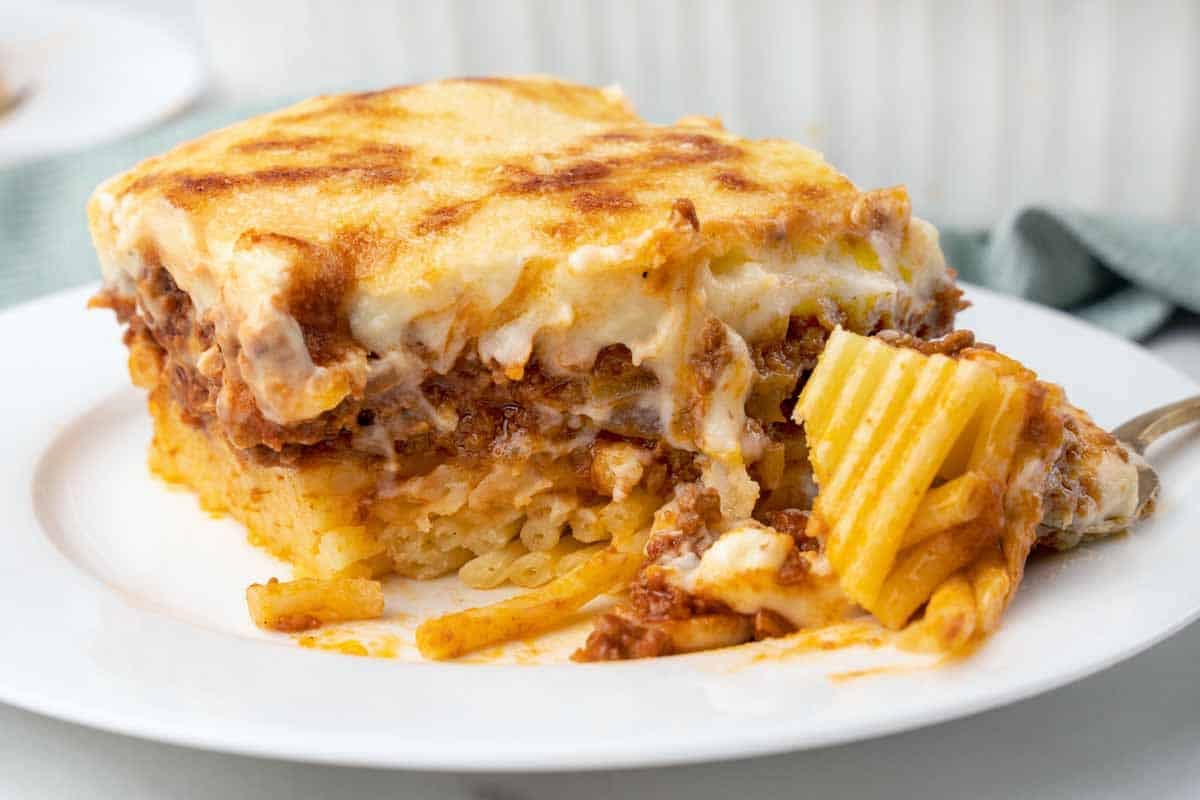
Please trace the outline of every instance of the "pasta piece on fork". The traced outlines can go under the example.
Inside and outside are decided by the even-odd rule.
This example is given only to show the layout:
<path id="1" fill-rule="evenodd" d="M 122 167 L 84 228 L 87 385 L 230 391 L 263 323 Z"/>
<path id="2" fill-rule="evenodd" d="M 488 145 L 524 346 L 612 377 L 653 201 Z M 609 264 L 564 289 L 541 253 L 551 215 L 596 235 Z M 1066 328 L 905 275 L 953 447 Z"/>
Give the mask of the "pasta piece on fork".
<path id="1" fill-rule="evenodd" d="M 928 357 L 838 329 L 833 334 L 815 372 L 801 394 L 793 418 L 806 426 L 814 472 L 819 488 L 813 515 L 828 526 L 827 553 L 847 595 L 873 613 L 888 574 L 904 542 L 904 535 L 951 448 L 984 400 L 996 391 L 996 376 L 987 368 L 937 355 Z M 848 375 L 842 380 L 823 378 L 826 370 Z M 839 362 L 852 358 L 849 367 Z"/>
<path id="2" fill-rule="evenodd" d="M 953 359 L 898 348 L 840 330 L 835 331 L 796 407 L 795 420 L 804 424 L 819 490 L 808 534 L 823 538 L 844 591 L 888 627 L 900 630 L 925 606 L 924 618 L 912 624 L 912 639 L 943 650 L 959 649 L 974 637 L 992 632 L 1022 577 L 1042 513 L 1041 488 L 1062 444 L 1062 389 L 1038 381 L 1035 374 L 1009 358 L 981 348 L 966 348 Z"/>

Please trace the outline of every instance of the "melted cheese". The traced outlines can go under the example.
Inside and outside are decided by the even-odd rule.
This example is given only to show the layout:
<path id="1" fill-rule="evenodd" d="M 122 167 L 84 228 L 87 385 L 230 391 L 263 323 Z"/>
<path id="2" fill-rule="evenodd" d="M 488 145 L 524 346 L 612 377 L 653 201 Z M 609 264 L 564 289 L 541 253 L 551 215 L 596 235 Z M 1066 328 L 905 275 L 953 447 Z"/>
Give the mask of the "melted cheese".
<path id="1" fill-rule="evenodd" d="M 800 583 L 780 584 L 778 574 L 794 544 L 791 537 L 749 520 L 725 532 L 698 559 L 692 553 L 663 564 L 668 581 L 689 593 L 721 602 L 738 613 L 753 614 L 761 610 L 768 610 L 779 614 L 799 628 L 829 624 L 851 614 L 854 608 L 843 596 L 826 558 L 809 552 L 799 554 L 807 561 L 808 573 Z"/>

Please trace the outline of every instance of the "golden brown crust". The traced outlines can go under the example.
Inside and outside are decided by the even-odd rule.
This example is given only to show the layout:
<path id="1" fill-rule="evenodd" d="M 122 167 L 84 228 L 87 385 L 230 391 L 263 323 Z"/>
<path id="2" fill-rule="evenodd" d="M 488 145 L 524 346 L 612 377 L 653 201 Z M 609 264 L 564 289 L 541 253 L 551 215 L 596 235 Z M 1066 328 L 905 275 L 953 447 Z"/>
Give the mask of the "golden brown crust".
<path id="1" fill-rule="evenodd" d="M 902 228 L 910 211 L 902 189 L 862 193 L 809 150 L 780 140 L 751 141 L 696 123 L 665 128 L 644 123 L 613 93 L 542 78 L 465 79 L 351 95 L 317 97 L 291 108 L 231 126 L 149 160 L 107 185 L 112 199 L 147 205 L 164 198 L 206 233 L 209 246 L 252 229 L 347 253 L 351 283 L 391 285 L 437 262 L 442 244 L 455 237 L 456 248 L 486 252 L 490 239 L 507 240 L 516 231 L 550 230 L 538 246 L 562 253 L 586 243 L 612 243 L 659 224 L 682 197 L 692 203 L 694 226 L 717 239 L 750 236 L 763 246 Z M 361 239 L 366 235 L 376 245 L 405 250 L 403 264 L 366 257 Z M 587 226 L 570 225 L 580 213 L 587 216 Z M 317 202 L 296 202 L 297 192 Z"/>

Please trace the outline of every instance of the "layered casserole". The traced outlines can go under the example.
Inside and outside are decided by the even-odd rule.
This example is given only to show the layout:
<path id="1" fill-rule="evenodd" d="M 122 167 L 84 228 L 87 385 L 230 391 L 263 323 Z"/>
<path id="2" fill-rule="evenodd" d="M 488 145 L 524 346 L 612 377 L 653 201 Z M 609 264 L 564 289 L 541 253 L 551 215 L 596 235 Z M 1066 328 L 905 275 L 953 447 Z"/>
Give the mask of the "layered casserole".
<path id="1" fill-rule="evenodd" d="M 833 331 L 881 336 L 890 348 L 940 347 L 963 303 L 931 225 L 913 216 L 903 188 L 861 191 L 811 150 L 789 141 L 741 139 L 705 117 L 660 126 L 640 119 L 620 91 L 528 77 L 461 79 L 311 100 L 219 130 L 146 161 L 99 186 L 87 209 L 105 285 L 93 304 L 110 307 L 125 325 L 132 379 L 147 390 L 155 428 L 149 463 L 156 474 L 191 488 L 205 507 L 244 522 L 253 541 L 292 563 L 298 576 L 350 586 L 389 574 L 425 579 L 456 571 L 472 586 L 543 586 L 590 568 L 611 584 L 657 586 L 646 570 L 688 550 L 702 568 L 709 548 L 737 561 L 748 536 L 772 536 L 774 566 L 817 558 L 823 541 L 809 523 L 819 489 L 796 400 Z M 1137 470 L 1122 449 L 1080 414 L 1063 412 L 1035 494 L 1062 532 L 1084 531 L 1091 518 L 1133 517 Z M 771 589 L 745 602 L 705 595 L 692 579 L 661 590 L 682 616 L 731 615 L 738 638 L 791 630 L 810 621 L 770 606 Z M 594 658 L 630 657 L 646 637 L 632 611 L 585 655 Z M 843 616 L 863 604 L 834 580 L 820 584 L 821 619 Z M 326 620 L 301 610 L 274 627 L 297 630 Z M 653 635 L 663 653 L 684 648 Z M 282 590 L 264 585 L 251 604 Z M 950 339 L 951 357 L 971 343 Z"/>

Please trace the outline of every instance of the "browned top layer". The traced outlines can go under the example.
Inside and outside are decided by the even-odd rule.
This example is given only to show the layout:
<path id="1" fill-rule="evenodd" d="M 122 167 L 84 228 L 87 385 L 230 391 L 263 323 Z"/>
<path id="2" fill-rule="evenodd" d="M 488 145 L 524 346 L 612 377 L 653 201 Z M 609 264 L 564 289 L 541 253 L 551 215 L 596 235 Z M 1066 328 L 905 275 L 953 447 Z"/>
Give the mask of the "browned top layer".
<path id="1" fill-rule="evenodd" d="M 547 78 L 470 78 L 356 94 L 321 97 L 214 132 L 147 161 L 101 186 L 91 206 L 91 220 L 102 258 L 116 261 L 133 246 L 158 249 L 184 290 L 193 291 L 187 272 L 228 291 L 233 278 L 227 262 L 236 252 L 284 242 L 285 262 L 309 264 L 291 278 L 291 294 L 405 291 L 416 281 L 435 283 L 451 265 L 489 263 L 499 255 L 533 250 L 550 262 L 584 244 L 615 244 L 665 222 L 681 198 L 690 201 L 692 221 L 710 237 L 769 247 L 904 228 L 909 210 L 902 191 L 886 202 L 870 201 L 811 150 L 783 140 L 747 140 L 724 132 L 715 121 L 694 117 L 671 127 L 643 122 L 618 92 L 575 85 Z"/>

